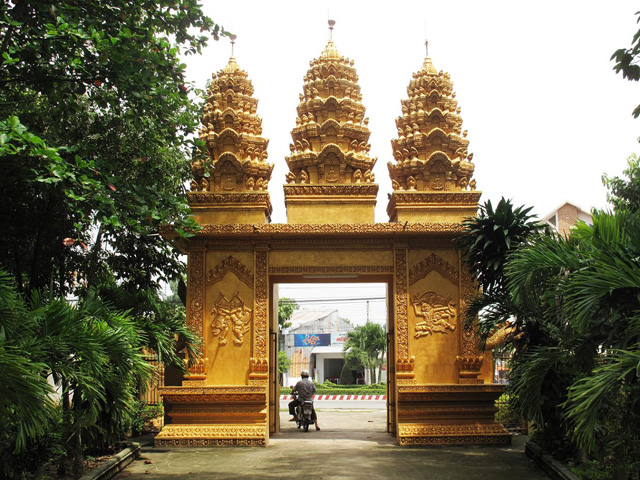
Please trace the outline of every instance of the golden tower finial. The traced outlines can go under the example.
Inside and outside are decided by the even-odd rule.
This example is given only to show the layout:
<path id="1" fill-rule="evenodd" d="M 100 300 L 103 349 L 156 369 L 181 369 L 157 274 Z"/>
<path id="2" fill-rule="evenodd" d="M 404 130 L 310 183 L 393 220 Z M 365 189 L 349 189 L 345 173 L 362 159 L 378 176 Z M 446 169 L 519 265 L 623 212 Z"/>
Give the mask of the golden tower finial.
<path id="1" fill-rule="evenodd" d="M 237 39 L 237 35 L 233 34 L 230 34 L 229 36 L 231 44 L 231 58 L 235 57 L 234 56 L 234 50 L 235 40 Z"/>
<path id="2" fill-rule="evenodd" d="M 332 40 L 332 34 L 336 21 L 331 19 L 328 20 L 329 30 L 329 40 Z"/>
<path id="3" fill-rule="evenodd" d="M 426 55 L 428 58 L 429 54 L 429 41 L 427 40 L 425 40 Z"/>

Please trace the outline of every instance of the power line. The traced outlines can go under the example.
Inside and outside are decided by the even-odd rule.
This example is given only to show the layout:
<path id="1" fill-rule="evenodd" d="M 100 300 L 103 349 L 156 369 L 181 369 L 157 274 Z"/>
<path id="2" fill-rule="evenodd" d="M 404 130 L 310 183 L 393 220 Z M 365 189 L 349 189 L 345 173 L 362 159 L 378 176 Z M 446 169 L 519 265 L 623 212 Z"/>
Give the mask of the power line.
<path id="1" fill-rule="evenodd" d="M 306 303 L 340 303 L 357 302 L 380 301 L 386 301 L 386 297 L 358 297 L 356 298 L 341 298 L 307 299 L 301 299 L 279 300 L 280 304 L 286 305 Z"/>

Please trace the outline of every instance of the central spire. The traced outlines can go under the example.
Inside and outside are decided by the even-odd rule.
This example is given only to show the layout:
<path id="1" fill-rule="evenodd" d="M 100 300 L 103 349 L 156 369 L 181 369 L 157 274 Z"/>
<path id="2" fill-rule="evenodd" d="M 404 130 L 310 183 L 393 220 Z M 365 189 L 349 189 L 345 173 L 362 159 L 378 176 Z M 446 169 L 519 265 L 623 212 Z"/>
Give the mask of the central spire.
<path id="1" fill-rule="evenodd" d="M 297 111 L 296 126 L 291 133 L 293 142 L 290 146 L 291 154 L 286 160 L 290 170 L 286 177 L 285 198 L 289 223 L 369 223 L 374 221 L 375 198 L 378 187 L 374 182 L 373 168 L 377 159 L 369 156 L 370 146 L 368 142 L 370 134 L 357 76 L 353 61 L 340 55 L 331 37 L 320 57 L 310 62 L 310 68 L 304 78 L 303 92 Z M 330 38 L 335 24 L 334 20 L 329 20 Z"/>

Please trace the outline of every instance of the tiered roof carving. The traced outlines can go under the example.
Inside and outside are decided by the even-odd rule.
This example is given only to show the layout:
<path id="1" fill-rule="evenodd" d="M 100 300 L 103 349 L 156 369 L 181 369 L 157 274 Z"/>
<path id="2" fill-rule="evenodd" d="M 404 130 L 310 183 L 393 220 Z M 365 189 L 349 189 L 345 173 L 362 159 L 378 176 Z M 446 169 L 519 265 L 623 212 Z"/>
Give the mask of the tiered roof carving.
<path id="1" fill-rule="evenodd" d="M 475 182 L 472 178 L 475 166 L 471 163 L 472 155 L 468 153 L 467 131 L 461 132 L 462 120 L 452 82 L 448 73 L 437 72 L 430 58 L 426 56 L 422 68 L 413 77 L 407 89 L 409 98 L 401 101 L 403 115 L 395 120 L 399 138 L 391 141 L 395 163 L 389 162 L 388 167 L 394 191 L 424 191 L 438 192 L 475 190 Z"/>
<path id="2" fill-rule="evenodd" d="M 312 60 L 304 79 L 303 91 L 297 111 L 296 125 L 292 132 L 291 155 L 285 158 L 290 170 L 286 177 L 287 184 L 317 185 L 334 184 L 352 184 L 371 183 L 375 181 L 372 171 L 377 159 L 370 157 L 369 130 L 358 82 L 358 78 L 353 61 L 340 55 L 331 39 L 318 59 Z"/>
<path id="3" fill-rule="evenodd" d="M 207 161 L 195 160 L 192 165 L 194 179 L 191 183 L 191 191 L 196 192 L 237 193 L 266 192 L 274 165 L 267 162 L 267 153 L 268 139 L 262 137 L 262 119 L 256 115 L 258 100 L 253 97 L 254 89 L 246 71 L 240 69 L 233 55 L 224 69 L 213 75 L 204 109 L 200 138 L 206 143 L 208 157 Z"/>

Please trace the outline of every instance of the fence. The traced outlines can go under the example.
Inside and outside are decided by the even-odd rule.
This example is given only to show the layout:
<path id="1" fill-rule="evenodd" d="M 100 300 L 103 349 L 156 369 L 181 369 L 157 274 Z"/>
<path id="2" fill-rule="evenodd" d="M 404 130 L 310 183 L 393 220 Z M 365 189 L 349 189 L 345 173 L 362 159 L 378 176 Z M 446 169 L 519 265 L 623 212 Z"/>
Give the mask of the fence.
<path id="1" fill-rule="evenodd" d="M 147 388 L 140 388 L 139 399 L 144 403 L 148 405 L 159 405 L 163 402 L 160 397 L 158 389 L 164 385 L 164 365 L 158 361 L 158 356 L 154 353 L 150 353 L 145 355 L 144 354 L 144 359 L 152 366 L 153 370 L 150 380 L 146 387 Z"/>

